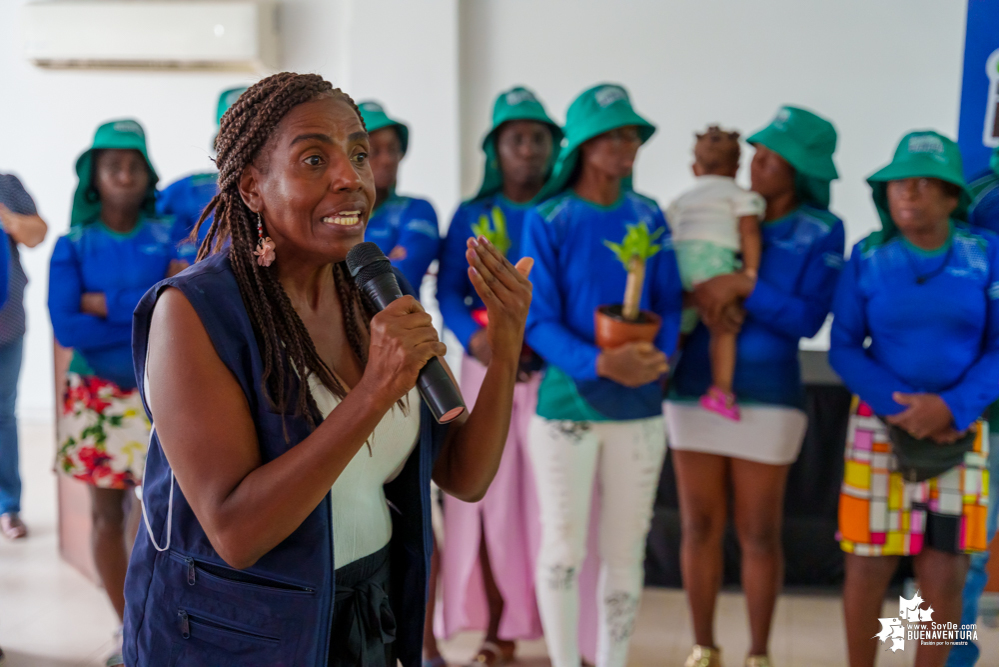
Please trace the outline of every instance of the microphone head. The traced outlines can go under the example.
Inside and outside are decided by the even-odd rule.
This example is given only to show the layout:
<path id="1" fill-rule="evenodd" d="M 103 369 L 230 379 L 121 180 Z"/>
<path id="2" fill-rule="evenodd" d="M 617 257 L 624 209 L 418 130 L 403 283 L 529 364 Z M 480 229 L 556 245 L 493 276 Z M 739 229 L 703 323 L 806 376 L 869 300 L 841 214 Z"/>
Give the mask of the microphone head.
<path id="1" fill-rule="evenodd" d="M 364 267 L 377 262 L 384 262 L 389 263 L 388 259 L 377 245 L 372 242 L 363 242 L 354 246 L 348 253 L 346 257 L 346 263 L 352 277 L 357 278 L 359 273 Z"/>

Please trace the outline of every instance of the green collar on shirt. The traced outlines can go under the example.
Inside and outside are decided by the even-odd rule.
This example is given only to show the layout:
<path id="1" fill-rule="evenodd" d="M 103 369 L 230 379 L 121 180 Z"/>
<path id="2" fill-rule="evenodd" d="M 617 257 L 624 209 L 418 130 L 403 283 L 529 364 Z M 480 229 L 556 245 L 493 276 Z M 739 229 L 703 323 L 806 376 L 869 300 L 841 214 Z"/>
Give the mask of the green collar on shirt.
<path id="1" fill-rule="evenodd" d="M 128 239 L 137 235 L 146 224 L 146 217 L 141 216 L 131 230 L 127 232 L 122 232 L 116 231 L 107 226 L 103 220 L 97 219 L 93 223 L 109 235 L 118 239 Z"/>
<path id="2" fill-rule="evenodd" d="M 626 192 L 624 187 L 622 187 L 616 200 L 611 204 L 605 206 L 579 196 L 575 191 L 571 191 L 571 196 L 585 205 L 599 211 L 606 212 L 613 211 L 620 207 L 624 201 Z"/>
<path id="3" fill-rule="evenodd" d="M 902 234 L 899 235 L 907 250 L 918 256 L 922 257 L 931 258 L 940 256 L 946 253 L 952 245 L 955 233 L 955 225 L 953 220 L 949 220 L 949 229 L 947 238 L 943 244 L 939 247 L 934 249 L 927 249 L 921 248 L 913 244 Z"/>

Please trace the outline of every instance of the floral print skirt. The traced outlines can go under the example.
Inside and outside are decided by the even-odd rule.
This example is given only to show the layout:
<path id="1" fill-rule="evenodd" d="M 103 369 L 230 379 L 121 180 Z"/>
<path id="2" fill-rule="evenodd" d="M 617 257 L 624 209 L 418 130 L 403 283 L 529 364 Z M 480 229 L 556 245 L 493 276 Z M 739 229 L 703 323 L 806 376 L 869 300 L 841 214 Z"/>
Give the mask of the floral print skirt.
<path id="1" fill-rule="evenodd" d="M 93 376 L 69 372 L 67 376 L 67 386 L 64 396 L 62 413 L 58 426 L 59 446 L 56 463 L 58 471 L 101 488 L 126 489 L 141 484 L 150 427 L 137 389 L 123 390 L 112 381 Z"/>

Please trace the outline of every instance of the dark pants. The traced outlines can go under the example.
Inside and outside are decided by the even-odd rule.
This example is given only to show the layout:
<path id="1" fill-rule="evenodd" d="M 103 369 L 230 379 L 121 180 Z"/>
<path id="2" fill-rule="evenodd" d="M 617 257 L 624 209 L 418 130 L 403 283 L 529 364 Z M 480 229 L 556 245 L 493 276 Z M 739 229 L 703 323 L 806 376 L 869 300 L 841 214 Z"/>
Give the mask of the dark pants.
<path id="1" fill-rule="evenodd" d="M 21 481 L 19 473 L 18 431 L 15 411 L 18 382 L 22 359 L 23 337 L 18 339 L 0 348 L 0 513 L 20 512 L 21 488 Z"/>
<path id="2" fill-rule="evenodd" d="M 391 667 L 395 665 L 393 645 L 396 631 L 396 623 L 389 599 L 390 562 L 388 546 L 376 553 L 335 570 L 336 588 L 328 666 L 333 667 Z"/>

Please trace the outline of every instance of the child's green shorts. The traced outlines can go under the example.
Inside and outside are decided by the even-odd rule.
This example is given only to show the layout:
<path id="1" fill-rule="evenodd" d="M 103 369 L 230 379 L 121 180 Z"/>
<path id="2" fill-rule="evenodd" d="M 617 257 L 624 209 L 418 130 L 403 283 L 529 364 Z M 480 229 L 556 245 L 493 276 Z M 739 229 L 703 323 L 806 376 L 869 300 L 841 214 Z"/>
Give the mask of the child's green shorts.
<path id="1" fill-rule="evenodd" d="M 717 276 L 735 272 L 741 267 L 736 251 L 708 241 L 692 240 L 674 242 L 674 247 L 683 289 L 692 292 L 693 286 Z M 696 326 L 698 321 L 697 309 L 689 308 L 682 311 L 681 332 L 688 335 Z"/>

